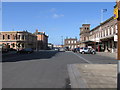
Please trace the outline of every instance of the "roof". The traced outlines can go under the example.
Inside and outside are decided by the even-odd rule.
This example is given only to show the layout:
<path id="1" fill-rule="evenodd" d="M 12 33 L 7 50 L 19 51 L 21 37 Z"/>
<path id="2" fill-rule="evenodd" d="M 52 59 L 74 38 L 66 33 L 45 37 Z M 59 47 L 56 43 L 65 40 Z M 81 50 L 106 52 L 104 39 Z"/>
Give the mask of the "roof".
<path id="1" fill-rule="evenodd" d="M 67 38 L 64 40 L 77 40 L 77 38 Z"/>
<path id="2" fill-rule="evenodd" d="M 82 24 L 82 26 L 86 26 L 86 25 L 90 26 L 90 24 Z"/>

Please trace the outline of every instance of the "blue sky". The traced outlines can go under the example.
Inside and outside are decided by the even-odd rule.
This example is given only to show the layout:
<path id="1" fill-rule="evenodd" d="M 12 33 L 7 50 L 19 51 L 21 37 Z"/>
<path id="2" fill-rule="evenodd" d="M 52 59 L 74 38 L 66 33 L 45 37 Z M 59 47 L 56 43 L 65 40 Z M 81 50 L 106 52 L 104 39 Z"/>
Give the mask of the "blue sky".
<path id="1" fill-rule="evenodd" d="M 113 15 L 113 11 L 115 3 L 113 2 L 55 2 L 15 2 L 5 2 L 2 4 L 3 8 L 2 6 L 3 14 L 2 12 L 3 17 L 2 24 L 2 30 L 5 31 L 10 31 L 14 30 L 15 31 L 19 31 L 26 30 L 33 33 L 37 28 L 40 32 L 41 31 L 47 32 L 45 33 L 49 35 L 49 42 L 55 44 L 61 44 L 61 36 L 66 37 L 77 37 L 79 40 L 79 35 L 80 31 L 79 28 L 80 28 L 82 24 L 88 23 L 91 24 L 91 29 L 100 24 L 100 15 L 101 9 L 107 9 L 107 12 L 103 14 L 103 20 L 105 20 L 109 18 Z"/>

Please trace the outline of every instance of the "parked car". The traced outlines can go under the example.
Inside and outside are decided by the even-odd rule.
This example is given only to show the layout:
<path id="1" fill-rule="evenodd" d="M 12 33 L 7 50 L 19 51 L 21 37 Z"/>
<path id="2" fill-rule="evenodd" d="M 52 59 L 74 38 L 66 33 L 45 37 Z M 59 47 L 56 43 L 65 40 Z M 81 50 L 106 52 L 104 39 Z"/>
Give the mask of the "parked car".
<path id="1" fill-rule="evenodd" d="M 33 51 L 34 50 L 30 48 L 27 48 L 17 51 L 17 53 L 32 53 Z"/>
<path id="2" fill-rule="evenodd" d="M 69 51 L 69 47 L 65 47 L 65 51 Z"/>
<path id="3" fill-rule="evenodd" d="M 71 51 L 75 52 L 79 52 L 80 48 L 75 48 Z"/>
<path id="4" fill-rule="evenodd" d="M 12 51 L 18 51 L 16 49 L 10 48 L 7 50 Z"/>
<path id="5" fill-rule="evenodd" d="M 80 53 L 83 54 L 96 54 L 96 53 L 95 49 L 91 48 L 83 47 L 80 48 Z"/>
<path id="6" fill-rule="evenodd" d="M 55 51 L 59 51 L 59 48 L 54 48 Z"/>
<path id="7" fill-rule="evenodd" d="M 59 48 L 59 51 L 65 52 L 65 48 Z"/>
<path id="8" fill-rule="evenodd" d="M 3 49 L 2 47 L 2 53 L 6 53 L 10 51 L 7 49 Z"/>

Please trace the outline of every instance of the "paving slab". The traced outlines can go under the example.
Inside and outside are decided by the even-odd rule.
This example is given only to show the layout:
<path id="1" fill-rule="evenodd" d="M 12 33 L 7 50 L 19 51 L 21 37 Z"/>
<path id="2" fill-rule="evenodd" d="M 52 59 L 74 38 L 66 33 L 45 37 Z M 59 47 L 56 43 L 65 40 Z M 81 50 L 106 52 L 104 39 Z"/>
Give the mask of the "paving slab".
<path id="1" fill-rule="evenodd" d="M 66 67 L 68 67 L 68 71 L 70 79 L 71 84 L 71 88 L 117 88 L 117 64 L 70 64 Z"/>

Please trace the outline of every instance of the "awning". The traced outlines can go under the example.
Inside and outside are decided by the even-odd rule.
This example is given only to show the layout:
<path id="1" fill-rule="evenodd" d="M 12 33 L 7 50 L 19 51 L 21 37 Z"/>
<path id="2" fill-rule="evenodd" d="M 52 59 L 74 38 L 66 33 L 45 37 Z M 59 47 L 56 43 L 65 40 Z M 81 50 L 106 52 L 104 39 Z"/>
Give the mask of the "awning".
<path id="1" fill-rule="evenodd" d="M 114 38 L 114 35 L 109 35 L 109 36 L 101 38 L 100 39 L 100 40 L 104 40 L 112 38 Z"/>
<path id="2" fill-rule="evenodd" d="M 84 43 L 95 42 L 93 41 L 88 40 L 88 41 L 81 42 Z"/>

